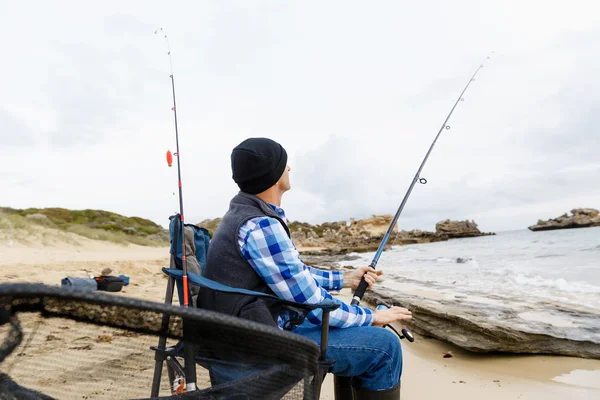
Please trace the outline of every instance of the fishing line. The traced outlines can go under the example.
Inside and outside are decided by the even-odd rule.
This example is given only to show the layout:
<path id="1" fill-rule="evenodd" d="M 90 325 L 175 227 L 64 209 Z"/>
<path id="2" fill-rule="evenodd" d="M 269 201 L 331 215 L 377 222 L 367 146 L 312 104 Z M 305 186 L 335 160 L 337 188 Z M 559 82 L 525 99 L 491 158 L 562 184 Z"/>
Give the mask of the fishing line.
<path id="1" fill-rule="evenodd" d="M 182 247 L 183 293 L 184 300 L 183 302 L 185 307 L 188 307 L 189 301 L 187 266 L 185 251 L 184 228 L 185 223 L 184 216 L 181 173 L 180 160 L 180 151 L 178 137 L 178 131 L 177 114 L 173 66 L 170 46 L 167 34 L 164 33 L 164 38 L 166 42 L 170 65 L 170 75 L 172 90 L 173 105 L 172 109 L 174 117 L 174 121 L 176 141 L 176 153 L 172 154 L 170 150 L 168 150 L 166 156 L 169 167 L 172 165 L 173 155 L 177 157 L 178 185 L 179 194 L 180 218 L 179 230 L 180 242 Z M 156 34 L 163 33 L 163 28 L 159 28 L 153 33 Z"/>
<path id="2" fill-rule="evenodd" d="M 472 76 L 460 94 L 439 130 L 435 138 L 416 173 L 399 207 L 382 240 L 376 252 L 374 257 L 369 266 L 375 268 L 393 230 L 416 183 L 426 184 L 427 180 L 420 176 L 421 172 L 433 149 L 442 132 L 450 129 L 450 125 L 447 124 L 451 116 L 459 103 L 464 101 L 464 94 L 480 70 L 485 66 L 482 62 Z M 363 297 L 368 285 L 363 275 L 363 277 L 353 297 L 351 304 L 358 305 Z M 490 55 L 485 58 L 490 60 Z M 399 232 L 399 230 L 396 234 L 396 238 Z"/>

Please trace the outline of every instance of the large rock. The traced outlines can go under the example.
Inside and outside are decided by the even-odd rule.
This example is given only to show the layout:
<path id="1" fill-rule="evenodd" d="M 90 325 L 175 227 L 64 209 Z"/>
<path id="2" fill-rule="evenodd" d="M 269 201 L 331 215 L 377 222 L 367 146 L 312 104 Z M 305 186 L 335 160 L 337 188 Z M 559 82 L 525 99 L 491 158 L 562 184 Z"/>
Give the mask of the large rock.
<path id="1" fill-rule="evenodd" d="M 437 223 L 436 226 L 436 235 L 444 235 L 450 238 L 475 237 L 484 235 L 478 228 L 477 224 L 473 221 L 452 221 L 448 219 Z"/>
<path id="2" fill-rule="evenodd" d="M 449 342 L 470 351 L 483 353 L 495 352 L 564 355 L 586 358 L 600 359 L 600 315 L 597 311 L 572 307 L 561 304 L 546 302 L 527 302 L 517 299 L 489 296 L 485 298 L 454 295 L 447 291 L 443 293 L 435 292 L 430 296 L 424 295 L 408 294 L 401 290 L 377 287 L 366 294 L 363 299 L 371 304 L 385 303 L 406 307 L 412 311 L 413 317 L 407 328 L 415 333 Z"/>
<path id="3" fill-rule="evenodd" d="M 356 220 L 352 218 L 350 220 L 350 225 L 347 229 L 351 232 L 358 232 L 362 233 L 365 232 L 372 236 L 383 236 L 389 228 L 391 221 L 392 223 L 393 215 L 371 215 L 373 217 Z M 397 232 L 397 224 L 395 224 L 391 232 Z"/>
<path id="4" fill-rule="evenodd" d="M 427 243 L 448 240 L 449 238 L 448 236 L 443 234 L 439 234 L 432 232 L 416 229 L 408 231 L 403 230 L 394 236 L 390 239 L 390 243 L 394 245 L 401 245 L 423 243 Z"/>
<path id="5" fill-rule="evenodd" d="M 554 230 L 561 229 L 582 228 L 587 227 L 600 226 L 600 214 L 598 210 L 589 208 L 580 208 L 571 210 L 572 215 L 565 214 L 555 219 L 550 219 L 546 221 L 538 220 L 537 224 L 527 227 L 532 231 Z"/>

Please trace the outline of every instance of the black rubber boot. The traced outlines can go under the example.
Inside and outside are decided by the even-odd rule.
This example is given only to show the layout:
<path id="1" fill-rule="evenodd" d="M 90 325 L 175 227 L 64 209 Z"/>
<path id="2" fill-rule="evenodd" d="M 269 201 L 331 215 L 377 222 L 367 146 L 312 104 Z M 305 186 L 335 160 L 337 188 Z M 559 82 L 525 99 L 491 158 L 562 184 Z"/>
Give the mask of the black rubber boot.
<path id="1" fill-rule="evenodd" d="M 335 400 L 353 400 L 352 377 L 338 376 L 334 376 L 334 396 Z"/>
<path id="2" fill-rule="evenodd" d="M 353 400 L 400 400 L 400 392 L 401 384 L 399 383 L 395 387 L 385 390 L 381 390 L 377 391 L 369 390 L 362 388 L 353 388 Z"/>

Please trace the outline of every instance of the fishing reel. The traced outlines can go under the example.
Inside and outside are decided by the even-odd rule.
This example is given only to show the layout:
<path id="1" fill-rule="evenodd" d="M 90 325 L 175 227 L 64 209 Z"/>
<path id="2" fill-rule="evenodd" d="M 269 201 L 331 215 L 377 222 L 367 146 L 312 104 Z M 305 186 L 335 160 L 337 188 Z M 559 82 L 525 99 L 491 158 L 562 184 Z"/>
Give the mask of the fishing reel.
<path id="1" fill-rule="evenodd" d="M 395 333 L 397 334 L 400 339 L 404 339 L 406 338 L 410 343 L 414 342 L 414 337 L 410 331 L 409 331 L 405 328 L 401 329 L 401 333 L 400 333 L 392 326 L 388 324 L 383 326 L 384 328 L 388 327 L 389 328 Z M 377 305 L 376 310 L 386 310 L 390 308 L 390 307 L 382 303 Z"/>

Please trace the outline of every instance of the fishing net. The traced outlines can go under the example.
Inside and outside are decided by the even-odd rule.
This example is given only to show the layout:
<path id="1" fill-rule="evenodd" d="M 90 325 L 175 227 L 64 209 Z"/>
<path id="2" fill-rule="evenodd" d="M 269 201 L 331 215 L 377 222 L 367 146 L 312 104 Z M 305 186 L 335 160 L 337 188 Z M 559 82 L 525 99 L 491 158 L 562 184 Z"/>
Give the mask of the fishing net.
<path id="1" fill-rule="evenodd" d="M 154 380 L 159 398 L 238 399 L 314 399 L 317 391 L 319 349 L 316 344 L 298 335 L 267 326 L 213 312 L 139 300 L 100 292 L 85 293 L 37 284 L 0 284 L 0 399 L 149 399 Z M 192 350 L 196 363 L 187 363 L 196 367 L 197 390 L 173 395 L 172 388 L 178 384 L 178 364 L 186 368 L 182 354 Z M 161 337 L 166 341 L 167 353 L 156 352 L 156 347 Z M 160 362 L 161 355 L 169 355 L 169 361 Z"/>

